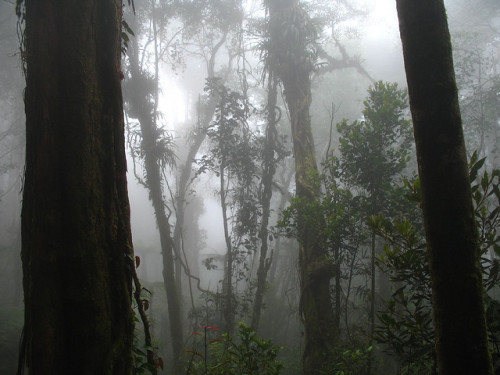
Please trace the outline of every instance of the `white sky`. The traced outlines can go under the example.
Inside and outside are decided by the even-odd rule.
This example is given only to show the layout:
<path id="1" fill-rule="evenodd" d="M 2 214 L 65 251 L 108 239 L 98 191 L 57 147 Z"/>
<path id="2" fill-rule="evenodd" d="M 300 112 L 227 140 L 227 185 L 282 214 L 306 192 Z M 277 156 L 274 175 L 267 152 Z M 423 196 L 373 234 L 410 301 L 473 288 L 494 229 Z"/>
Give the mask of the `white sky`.
<path id="1" fill-rule="evenodd" d="M 372 11 L 366 24 L 366 36 L 370 39 L 391 38 L 394 34 L 398 35 L 398 24 L 396 8 L 396 0 L 374 0 L 370 7 Z"/>

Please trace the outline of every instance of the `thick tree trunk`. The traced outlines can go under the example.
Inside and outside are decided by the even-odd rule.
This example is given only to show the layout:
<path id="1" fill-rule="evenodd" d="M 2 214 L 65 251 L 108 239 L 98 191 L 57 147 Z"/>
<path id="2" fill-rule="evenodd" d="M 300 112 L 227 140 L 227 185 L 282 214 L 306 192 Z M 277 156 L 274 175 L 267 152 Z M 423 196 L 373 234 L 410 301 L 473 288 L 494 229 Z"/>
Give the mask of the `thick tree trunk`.
<path id="1" fill-rule="evenodd" d="M 324 221 L 317 217 L 314 223 L 305 218 L 299 218 L 299 265 L 301 292 L 301 300 L 300 307 L 305 330 L 305 345 L 303 357 L 303 370 L 305 374 L 321 374 L 328 360 L 328 350 L 338 340 L 338 332 L 335 328 L 334 315 L 330 291 L 330 281 L 333 276 L 333 269 L 327 260 L 327 249 L 324 237 Z M 319 199 L 319 187 L 314 180 L 318 174 L 315 151 L 311 129 L 309 109 L 311 99 L 309 74 L 305 72 L 297 72 L 292 79 L 283 80 L 285 88 L 285 94 L 290 113 L 294 151 L 296 175 L 296 196 L 312 204 Z"/>
<path id="2" fill-rule="evenodd" d="M 452 51 L 443 0 L 397 0 L 397 5 L 409 92 L 410 104 L 412 114 L 422 192 L 422 200 L 431 276 L 439 374 L 493 374 L 491 359 L 488 349 L 483 297 L 482 277 L 479 262 L 480 256 L 472 203 L 466 153 L 463 136 L 452 57 Z"/>
<path id="3" fill-rule="evenodd" d="M 70 0 L 56 3 L 48 0 L 26 0 L 26 37 L 27 83 L 25 100 L 26 108 L 26 165 L 22 215 L 22 255 L 24 276 L 26 361 L 31 374 L 132 374 L 133 316 L 131 308 L 131 276 L 133 255 L 126 181 L 126 167 L 120 71 L 121 0 Z"/>
<path id="4" fill-rule="evenodd" d="M 309 111 L 311 100 L 311 85 L 310 74 L 312 70 L 312 63 L 308 61 L 308 39 L 312 37 L 307 17 L 296 0 L 273 0 L 268 2 L 269 9 L 270 47 L 270 67 L 280 78 L 284 87 L 285 97 L 290 115 L 295 162 L 296 196 L 313 207 L 319 198 L 320 188 L 317 180 L 318 172 Z M 324 220 L 320 217 L 309 218 L 299 217 L 299 265 L 301 296 L 300 308 L 305 330 L 305 345 L 303 357 L 303 373 L 308 374 L 322 374 L 329 359 L 328 354 L 329 348 L 334 345 L 338 339 L 338 332 L 334 326 L 334 314 L 330 291 L 330 280 L 333 276 L 333 267 L 327 262 L 327 249 L 324 236 Z"/>

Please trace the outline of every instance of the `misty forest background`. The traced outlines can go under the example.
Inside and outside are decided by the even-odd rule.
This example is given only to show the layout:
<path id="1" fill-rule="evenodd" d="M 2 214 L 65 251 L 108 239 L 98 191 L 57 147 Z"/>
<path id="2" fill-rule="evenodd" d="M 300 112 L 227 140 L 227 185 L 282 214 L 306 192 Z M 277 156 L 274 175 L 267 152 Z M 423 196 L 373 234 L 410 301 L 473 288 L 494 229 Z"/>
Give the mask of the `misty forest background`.
<path id="1" fill-rule="evenodd" d="M 233 373 L 245 373 L 235 365 L 252 358 L 259 374 L 297 374 L 302 372 L 304 347 L 304 326 L 310 300 L 303 292 L 309 285 L 300 282 L 298 238 L 303 235 L 303 223 L 320 228 L 327 247 L 323 261 L 309 264 L 315 276 L 330 279 L 325 299 L 331 302 L 331 331 L 314 333 L 329 341 L 329 359 L 324 374 L 436 374 L 435 334 L 432 319 L 431 293 L 416 160 L 400 37 L 394 1 L 311 0 L 302 2 L 294 27 L 277 26 L 282 35 L 305 36 L 307 48 L 287 51 L 298 65 L 282 64 L 282 71 L 276 71 L 274 58 L 281 45 L 269 20 L 283 11 L 256 1 L 224 0 L 134 0 L 135 15 L 131 7 L 123 7 L 122 66 L 129 192 L 135 260 L 142 291 L 136 311 L 134 367 L 138 373 L 225 373 L 218 365 L 233 366 Z M 458 0 L 446 2 L 469 167 L 475 215 L 479 233 L 490 349 L 495 368 L 500 367 L 500 232 L 500 3 L 494 0 Z M 20 216 L 25 151 L 24 78 L 20 40 L 21 30 L 13 1 L 1 0 L 0 5 L 0 283 L 0 374 L 14 373 L 17 366 L 18 345 L 23 323 L 23 301 Z M 296 182 L 291 117 L 294 102 L 287 87 L 305 68 L 312 94 L 297 100 L 312 100 L 309 114 L 318 169 L 304 174 L 319 190 L 314 205 L 301 199 Z M 144 334 L 140 315 L 146 311 L 153 335 Z"/>

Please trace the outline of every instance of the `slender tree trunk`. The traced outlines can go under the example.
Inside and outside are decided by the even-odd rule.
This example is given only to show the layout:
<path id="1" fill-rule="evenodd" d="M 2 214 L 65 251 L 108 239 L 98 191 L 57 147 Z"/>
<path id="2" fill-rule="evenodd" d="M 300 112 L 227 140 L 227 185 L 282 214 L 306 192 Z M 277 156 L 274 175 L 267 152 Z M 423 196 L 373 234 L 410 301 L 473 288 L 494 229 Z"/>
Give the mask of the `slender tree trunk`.
<path id="1" fill-rule="evenodd" d="M 336 244 L 334 252 L 335 266 L 335 316 L 334 314 L 335 320 L 335 328 L 340 336 L 341 309 L 341 297 L 342 293 L 341 278 L 341 266 L 340 253 L 340 249 L 338 244 Z"/>
<path id="2" fill-rule="evenodd" d="M 190 145 L 186 161 L 181 170 L 178 181 L 176 200 L 176 220 L 173 237 L 174 241 L 174 245 L 177 252 L 175 264 L 176 284 L 177 284 L 179 296 L 182 296 L 182 275 L 183 273 L 181 260 L 183 248 L 183 236 L 186 204 L 186 195 L 192 172 L 192 166 L 195 160 L 196 155 L 206 137 L 207 130 L 212 120 L 216 106 L 216 101 L 211 97 L 207 103 L 203 104 L 199 103 L 198 114 L 199 117 L 195 135 Z M 215 77 L 215 60 L 226 40 L 229 31 L 227 29 L 213 48 L 207 63 L 207 78 L 211 79 Z M 229 66 L 233 57 L 229 57 Z M 223 80 L 227 80 L 227 72 Z"/>
<path id="3" fill-rule="evenodd" d="M 409 92 L 410 106 L 412 114 L 422 192 L 422 201 L 431 277 L 434 318 L 436 333 L 436 346 L 439 374 L 493 374 L 491 359 L 488 348 L 483 296 L 482 276 L 479 262 L 480 254 L 472 204 L 466 153 L 463 136 L 453 64 L 452 50 L 443 0 L 397 0 L 397 6 Z"/>
<path id="4" fill-rule="evenodd" d="M 149 191 L 149 196 L 154 210 L 160 237 L 160 243 L 163 261 L 163 276 L 168 304 L 168 311 L 172 343 L 171 343 L 174 360 L 174 371 L 177 375 L 182 373 L 182 366 L 181 359 L 184 344 L 180 300 L 176 286 L 174 268 L 174 243 L 172 238 L 170 224 L 166 213 L 162 187 L 161 168 L 159 162 L 159 156 L 156 149 L 158 130 L 154 120 L 155 112 L 153 104 L 141 96 L 142 91 L 137 89 L 132 91 L 129 99 L 131 115 L 139 120 L 142 138 L 142 148 L 144 152 L 144 166 L 146 173 L 145 185 Z M 131 77 L 131 83 L 139 88 L 143 79 L 143 74 L 139 66 L 138 57 L 138 45 L 134 38 L 134 45 L 129 54 Z"/>
<path id="5" fill-rule="evenodd" d="M 174 245 L 177 252 L 175 265 L 176 283 L 179 289 L 179 295 L 181 291 L 182 276 L 183 272 L 181 261 L 184 249 L 183 232 L 185 228 L 185 217 L 187 201 L 186 194 L 191 183 L 192 167 L 196 156 L 202 144 L 206 137 L 207 130 L 213 117 L 215 110 L 215 101 L 211 98 L 206 105 L 200 105 L 199 114 L 200 118 L 196 132 L 191 143 L 189 145 L 189 149 L 185 164 L 182 166 L 177 185 L 176 204 L 176 220 L 173 237 L 174 241 Z M 214 71 L 213 68 L 208 71 Z"/>
<path id="6" fill-rule="evenodd" d="M 272 258 L 268 256 L 268 240 L 269 234 L 268 228 L 270 213 L 270 206 L 272 195 L 272 184 L 274 175 L 276 170 L 275 163 L 275 153 L 277 132 L 276 125 L 277 80 L 271 71 L 269 75 L 268 90 L 268 101 L 267 105 L 268 115 L 268 122 L 266 132 L 263 167 L 263 175 L 261 184 L 262 220 L 260 226 L 259 236 L 261 244 L 259 259 L 259 265 L 257 271 L 257 283 L 251 323 L 252 328 L 257 332 L 260 320 L 267 276 L 269 270 L 271 265 Z"/>
<path id="7" fill-rule="evenodd" d="M 371 236 L 371 253 L 370 266 L 371 284 L 370 289 L 371 293 L 370 300 L 370 335 L 369 337 L 370 343 L 372 346 L 375 329 L 375 322 L 376 314 L 375 309 L 376 287 L 376 269 L 375 265 L 376 247 L 376 236 L 374 231 L 372 231 Z M 368 366 L 367 372 L 370 375 L 372 371 L 373 357 L 373 351 L 369 351 Z"/>
<path id="8" fill-rule="evenodd" d="M 224 331 L 231 336 L 234 330 L 235 316 L 235 307 L 233 302 L 234 296 L 232 280 L 233 280 L 233 252 L 230 233 L 229 233 L 227 212 L 226 191 L 226 179 L 224 178 L 226 163 L 223 155 L 221 162 L 219 171 L 220 185 L 220 191 L 221 207 L 223 219 L 224 236 L 226 245 L 226 250 L 223 285 L 223 303 Z M 220 145 L 221 149 L 224 147 L 221 140 Z"/>
<path id="9" fill-rule="evenodd" d="M 281 179 L 280 183 L 283 185 L 280 188 L 280 201 L 278 205 L 277 212 L 283 211 L 290 198 L 288 191 L 290 185 L 294 174 L 292 170 L 287 173 L 286 176 L 281 175 Z M 276 277 L 277 269 L 277 265 L 280 264 L 281 238 L 278 236 L 276 239 L 273 256 L 274 260 L 271 264 L 271 267 L 269 277 L 269 281 L 275 291 L 280 290 L 276 286 L 275 279 L 279 280 L 281 278 Z"/>
<path id="10" fill-rule="evenodd" d="M 126 165 L 120 71 L 121 0 L 70 0 L 62 2 L 43 0 L 26 0 L 26 39 L 27 83 L 25 100 L 26 108 L 26 165 L 22 215 L 22 255 L 24 276 L 26 361 L 31 374 L 132 374 L 133 316 L 131 308 L 131 273 L 134 266 L 126 181 Z"/>
<path id="11" fill-rule="evenodd" d="M 296 196 L 312 206 L 319 200 L 320 188 L 317 180 L 318 172 L 309 111 L 311 100 L 311 79 L 312 63 L 308 61 L 307 46 L 310 30 L 306 28 L 309 22 L 299 4 L 294 0 L 269 0 L 270 56 L 270 67 L 279 77 L 284 85 L 285 97 L 290 115 L 295 162 Z M 328 355 L 329 348 L 335 344 L 339 337 L 334 325 L 334 314 L 330 291 L 330 280 L 333 276 L 333 267 L 327 262 L 327 249 L 324 236 L 324 219 L 316 216 L 313 221 L 299 216 L 299 266 L 301 293 L 300 309 L 305 329 L 305 346 L 303 356 L 303 373 L 308 374 L 322 374 L 329 360 Z"/>

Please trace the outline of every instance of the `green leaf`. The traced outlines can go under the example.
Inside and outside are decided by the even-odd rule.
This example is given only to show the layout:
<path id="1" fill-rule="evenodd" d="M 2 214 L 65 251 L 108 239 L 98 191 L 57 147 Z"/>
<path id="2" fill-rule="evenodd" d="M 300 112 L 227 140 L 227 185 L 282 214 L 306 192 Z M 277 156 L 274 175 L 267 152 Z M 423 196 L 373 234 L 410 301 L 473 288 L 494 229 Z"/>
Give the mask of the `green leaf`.
<path id="1" fill-rule="evenodd" d="M 486 158 L 483 158 L 477 161 L 477 152 L 476 150 L 471 158 L 470 165 L 470 169 L 469 173 L 470 181 L 474 181 L 476 179 L 478 172 L 483 166 L 485 162 Z"/>

